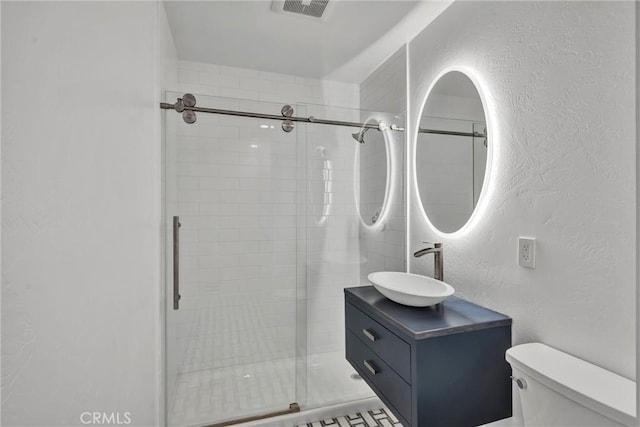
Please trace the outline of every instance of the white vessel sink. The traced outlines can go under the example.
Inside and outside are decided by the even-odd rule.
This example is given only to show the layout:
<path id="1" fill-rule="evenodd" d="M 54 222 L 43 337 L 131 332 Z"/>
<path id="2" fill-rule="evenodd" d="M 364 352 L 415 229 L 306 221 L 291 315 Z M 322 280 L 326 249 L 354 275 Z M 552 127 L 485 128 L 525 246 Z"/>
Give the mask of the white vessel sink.
<path id="1" fill-rule="evenodd" d="M 454 294 L 454 289 L 446 283 L 426 276 L 400 272 L 375 272 L 368 275 L 368 279 L 378 291 L 388 298 L 397 303 L 404 305 L 418 307 L 423 307 L 438 304 L 448 297 Z"/>

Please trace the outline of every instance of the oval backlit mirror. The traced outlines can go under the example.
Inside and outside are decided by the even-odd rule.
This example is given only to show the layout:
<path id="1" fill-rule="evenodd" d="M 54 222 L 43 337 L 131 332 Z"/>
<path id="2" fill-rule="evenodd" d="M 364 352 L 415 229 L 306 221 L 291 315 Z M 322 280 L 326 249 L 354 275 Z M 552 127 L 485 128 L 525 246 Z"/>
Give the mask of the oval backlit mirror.
<path id="1" fill-rule="evenodd" d="M 485 111 L 477 89 L 471 79 L 465 74 L 459 71 L 452 71 L 443 75 L 435 84 L 425 100 L 416 141 L 415 166 L 418 191 L 424 212 L 433 226 L 443 233 L 452 233 L 463 227 L 470 220 L 482 192 L 488 158 L 488 148 L 491 141 L 486 129 Z"/>
<path id="2" fill-rule="evenodd" d="M 356 201 L 361 220 L 366 226 L 378 228 L 383 226 L 384 217 L 389 190 L 389 151 L 388 130 L 384 128 L 378 129 L 380 122 L 374 119 L 370 119 L 365 123 L 376 127 L 364 127 L 351 135 L 358 143 L 356 157 Z"/>

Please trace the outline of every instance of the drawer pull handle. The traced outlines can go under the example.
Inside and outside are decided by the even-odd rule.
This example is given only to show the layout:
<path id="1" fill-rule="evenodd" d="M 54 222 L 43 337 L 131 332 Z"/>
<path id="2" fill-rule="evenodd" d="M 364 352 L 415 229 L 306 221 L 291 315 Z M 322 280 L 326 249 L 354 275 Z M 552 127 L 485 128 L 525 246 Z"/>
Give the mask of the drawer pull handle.
<path id="1" fill-rule="evenodd" d="M 377 338 L 375 334 L 369 330 L 367 329 L 363 329 L 362 331 L 365 336 L 370 340 L 373 342 L 375 342 Z"/>
<path id="2" fill-rule="evenodd" d="M 374 375 L 375 375 L 379 372 L 378 371 L 374 365 L 373 364 L 373 363 L 366 360 L 364 360 L 363 363 L 365 367 L 366 368 Z"/>

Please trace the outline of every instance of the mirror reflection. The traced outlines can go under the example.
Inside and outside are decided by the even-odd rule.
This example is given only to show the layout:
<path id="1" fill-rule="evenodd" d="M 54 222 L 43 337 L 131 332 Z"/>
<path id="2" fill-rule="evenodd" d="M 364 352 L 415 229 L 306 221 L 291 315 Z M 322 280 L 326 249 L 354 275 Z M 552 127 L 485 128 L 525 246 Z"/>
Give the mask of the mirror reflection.
<path id="1" fill-rule="evenodd" d="M 378 222 L 384 209 L 387 190 L 388 172 L 387 131 L 380 131 L 365 127 L 351 136 L 359 142 L 357 149 L 357 177 L 357 194 L 360 216 L 364 224 L 372 226 Z M 366 124 L 380 125 L 378 120 L 367 120 Z"/>
<path id="2" fill-rule="evenodd" d="M 463 72 L 453 71 L 442 76 L 435 85 L 426 100 L 424 106 L 417 138 L 416 155 L 416 176 L 419 193 L 423 208 L 430 222 L 441 232 L 450 233 L 457 231 L 469 220 L 477 204 L 482 190 L 487 162 L 488 140 L 484 108 L 475 85 Z"/>

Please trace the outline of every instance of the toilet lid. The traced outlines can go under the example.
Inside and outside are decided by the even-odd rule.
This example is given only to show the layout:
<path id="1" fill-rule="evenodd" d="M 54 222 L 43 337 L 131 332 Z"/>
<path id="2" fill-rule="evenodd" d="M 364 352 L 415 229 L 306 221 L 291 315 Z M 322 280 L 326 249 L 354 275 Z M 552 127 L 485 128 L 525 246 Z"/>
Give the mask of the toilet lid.
<path id="1" fill-rule="evenodd" d="M 527 343 L 510 348 L 506 353 L 506 358 L 513 368 L 516 368 L 559 393 L 581 404 L 625 425 L 635 425 L 636 403 L 636 386 L 635 382 L 585 361 L 540 343 Z"/>

